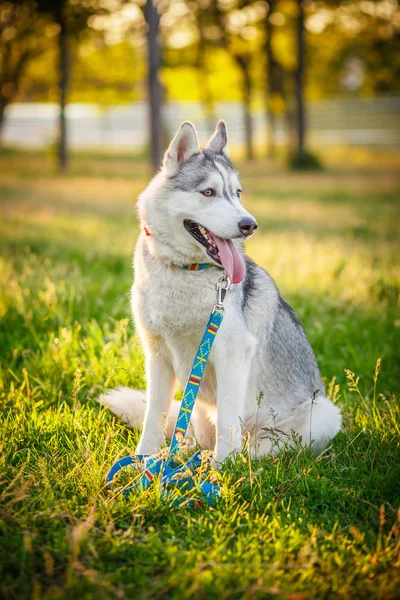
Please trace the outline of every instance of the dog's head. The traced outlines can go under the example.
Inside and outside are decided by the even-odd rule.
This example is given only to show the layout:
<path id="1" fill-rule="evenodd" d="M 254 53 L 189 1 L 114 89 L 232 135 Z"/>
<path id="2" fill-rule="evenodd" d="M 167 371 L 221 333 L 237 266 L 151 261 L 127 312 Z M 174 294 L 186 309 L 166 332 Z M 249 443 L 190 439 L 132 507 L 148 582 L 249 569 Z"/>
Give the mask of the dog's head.
<path id="1" fill-rule="evenodd" d="M 212 262 L 219 266 L 223 265 L 234 283 L 239 283 L 244 278 L 245 268 L 241 253 L 241 240 L 251 236 L 257 226 L 255 219 L 243 207 L 241 201 L 242 191 L 238 175 L 234 169 L 226 151 L 227 131 L 224 121 L 219 121 L 215 132 L 204 149 L 199 149 L 197 136 L 194 126 L 188 122 L 183 123 L 166 151 L 162 168 L 139 198 L 138 211 L 142 226 L 150 233 L 149 244 L 152 253 L 177 264 Z"/>

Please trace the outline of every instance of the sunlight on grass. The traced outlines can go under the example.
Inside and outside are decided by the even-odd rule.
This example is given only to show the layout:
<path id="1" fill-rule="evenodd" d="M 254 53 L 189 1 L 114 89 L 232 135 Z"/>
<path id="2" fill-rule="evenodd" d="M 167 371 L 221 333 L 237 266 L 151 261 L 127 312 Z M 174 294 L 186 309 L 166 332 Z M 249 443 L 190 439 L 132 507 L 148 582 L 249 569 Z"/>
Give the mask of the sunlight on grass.
<path id="1" fill-rule="evenodd" d="M 246 206 L 258 218 L 260 229 L 248 245 L 248 254 L 268 270 L 300 316 L 316 354 L 326 384 L 344 412 L 344 429 L 319 457 L 300 447 L 253 462 L 244 451 L 237 461 L 227 464 L 220 477 L 224 495 L 215 508 L 175 509 L 164 503 L 156 487 L 127 499 L 105 490 L 104 475 L 115 458 L 134 452 L 139 432 L 128 430 L 95 402 L 104 388 L 125 385 L 144 389 L 143 355 L 130 318 L 129 293 L 132 277 L 131 256 L 138 233 L 133 204 L 147 177 L 143 163 L 117 157 L 108 161 L 80 156 L 69 177 L 53 175 L 43 159 L 29 156 L 26 162 L 11 155 L 0 178 L 0 397 L 2 418 L 0 428 L 0 509 L 1 595 L 12 598 L 156 597 L 259 598 L 396 598 L 400 584 L 398 565 L 400 526 L 399 335 L 399 181 L 394 172 L 385 180 L 368 172 L 319 174 L 315 178 L 263 170 L 262 162 L 242 166 Z"/>

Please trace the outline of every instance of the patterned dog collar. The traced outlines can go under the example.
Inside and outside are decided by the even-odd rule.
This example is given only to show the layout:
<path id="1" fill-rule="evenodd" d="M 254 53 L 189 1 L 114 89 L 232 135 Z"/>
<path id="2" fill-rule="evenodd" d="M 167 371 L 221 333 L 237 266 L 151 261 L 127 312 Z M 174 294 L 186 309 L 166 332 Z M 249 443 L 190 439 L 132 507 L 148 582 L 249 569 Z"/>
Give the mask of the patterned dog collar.
<path id="1" fill-rule="evenodd" d="M 203 270 L 218 265 L 215 265 L 211 263 L 195 263 L 186 265 L 179 266 L 182 268 L 186 270 L 193 271 Z"/>

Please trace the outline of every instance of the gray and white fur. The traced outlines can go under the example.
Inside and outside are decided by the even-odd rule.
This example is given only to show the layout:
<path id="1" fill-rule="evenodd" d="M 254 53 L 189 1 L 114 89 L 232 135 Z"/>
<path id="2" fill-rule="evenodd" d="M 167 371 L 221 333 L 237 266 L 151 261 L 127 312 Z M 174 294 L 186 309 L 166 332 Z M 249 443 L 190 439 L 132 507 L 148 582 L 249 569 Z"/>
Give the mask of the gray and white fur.
<path id="1" fill-rule="evenodd" d="M 215 286 L 222 274 L 217 265 L 202 271 L 188 271 L 180 268 L 184 264 L 213 262 L 203 246 L 183 226 L 184 219 L 192 219 L 220 238 L 233 241 L 243 257 L 246 269 L 244 280 L 230 288 L 225 301 L 225 316 L 215 341 L 196 404 L 192 421 L 195 438 L 202 447 L 213 449 L 217 464 L 241 448 L 244 440 L 248 438 L 250 450 L 259 456 L 274 453 L 287 442 L 301 438 L 303 443 L 320 450 L 339 432 L 342 420 L 340 410 L 326 395 L 315 358 L 302 326 L 294 312 L 282 298 L 272 278 L 242 252 L 243 233 L 237 225 L 241 220 L 255 220 L 241 205 L 239 179 L 226 152 L 227 134 L 224 122 L 220 121 L 205 149 L 199 149 L 196 131 L 191 123 L 183 123 L 167 151 L 162 168 L 138 199 L 138 215 L 142 230 L 137 243 L 134 260 L 135 279 L 132 291 L 132 306 L 136 327 L 143 345 L 146 361 L 147 393 L 123 388 L 110 391 L 100 400 L 131 426 L 142 426 L 142 433 L 136 451 L 142 454 L 156 453 L 165 441 L 165 433 L 171 436 L 179 405 L 173 398 L 178 383 L 185 387 L 195 353 L 216 298 Z M 213 197 L 206 197 L 202 192 L 208 189 L 214 190 Z M 143 233 L 145 227 L 150 235 Z"/>

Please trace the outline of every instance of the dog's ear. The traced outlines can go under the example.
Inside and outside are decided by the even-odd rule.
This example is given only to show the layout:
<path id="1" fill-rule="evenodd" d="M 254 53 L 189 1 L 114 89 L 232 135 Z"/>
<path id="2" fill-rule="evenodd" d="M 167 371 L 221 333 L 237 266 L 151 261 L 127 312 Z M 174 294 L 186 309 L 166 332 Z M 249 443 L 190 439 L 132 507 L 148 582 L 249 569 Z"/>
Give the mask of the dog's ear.
<path id="1" fill-rule="evenodd" d="M 191 122 L 184 122 L 171 142 L 170 145 L 165 154 L 163 164 L 167 171 L 171 175 L 178 170 L 180 166 L 195 154 L 199 152 L 198 140 L 196 131 Z"/>
<path id="2" fill-rule="evenodd" d="M 227 154 L 226 146 L 227 144 L 227 128 L 225 122 L 222 120 L 220 120 L 217 125 L 214 133 L 211 138 L 210 138 L 206 147 L 209 150 L 217 154 Z"/>

